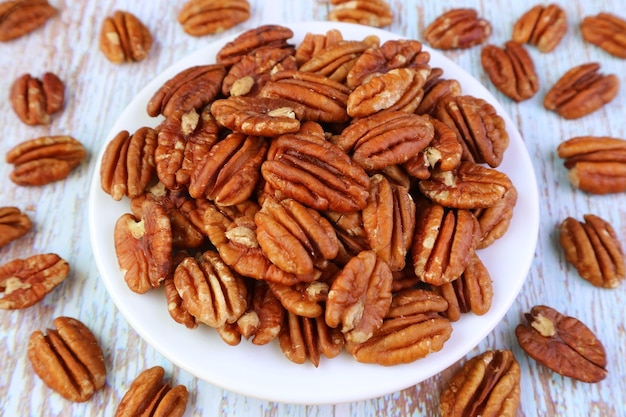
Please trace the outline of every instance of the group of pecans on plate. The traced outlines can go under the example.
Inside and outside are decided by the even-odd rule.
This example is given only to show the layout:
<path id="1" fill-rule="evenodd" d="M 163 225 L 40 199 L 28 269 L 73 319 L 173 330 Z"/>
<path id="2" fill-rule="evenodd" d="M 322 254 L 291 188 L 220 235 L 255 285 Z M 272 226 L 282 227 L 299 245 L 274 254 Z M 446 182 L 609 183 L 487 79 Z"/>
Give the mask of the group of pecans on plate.
<path id="1" fill-rule="evenodd" d="M 118 260 L 130 290 L 141 293 L 163 286 L 171 318 L 190 328 L 205 325 L 214 327 L 226 343 L 238 344 L 242 337 L 261 345 L 277 339 L 285 356 L 293 362 L 318 364 L 321 356 L 334 357 L 345 349 L 358 361 L 390 365 L 414 361 L 442 348 L 451 331 L 450 324 L 465 313 L 484 314 L 490 309 L 491 279 L 478 254 L 505 233 L 517 197 L 515 187 L 498 168 L 509 141 L 505 126 L 489 102 L 462 93 L 459 82 L 445 78 L 445 68 L 430 68 L 429 56 L 418 41 L 345 40 L 339 31 L 307 35 L 300 45 L 290 45 L 290 29 L 273 24 L 246 31 L 219 51 L 215 63 L 189 68 L 169 80 L 146 105 L 148 115 L 161 118 L 157 127 L 119 133 L 109 144 L 102 160 L 101 187 L 115 199 L 130 198 L 131 212 L 119 218 L 114 231 Z M 46 334 L 33 332 L 27 353 L 35 370 L 49 386 L 73 401 L 85 401 L 104 384 L 105 369 L 101 351 L 90 331 L 77 320 L 60 316 Z M 606 376 L 606 358 L 601 343 L 585 325 L 546 306 L 535 306 L 515 332 L 521 347 L 534 359 L 561 374 L 587 382 L 597 382 Z M 535 6 L 520 18 L 504 48 L 486 45 L 481 52 L 481 64 L 496 88 L 516 102 L 531 98 L 538 90 L 538 77 L 524 43 L 535 45 L 541 52 L 552 52 L 567 31 L 567 20 L 559 5 Z M 520 395 L 520 368 L 510 350 L 493 350 L 468 361 L 441 396 L 442 415 L 515 415 Z M 625 277 L 622 246 L 608 222 L 587 214 L 583 223 L 569 217 L 561 226 L 560 240 L 568 260 L 594 285 L 613 288 Z M 575 186 L 590 193 L 622 192 L 626 187 L 623 139 L 586 137 L 567 140 L 558 148 Z M 52 136 L 24 142 L 9 152 L 6 161 L 16 166 L 11 178 L 17 185 L 41 185 L 65 178 L 86 156 L 81 143 L 68 136 Z M 544 107 L 568 119 L 583 117 L 613 100 L 619 88 L 616 76 L 598 74 L 599 64 L 589 63 L 568 71 L 545 96 Z M 0 266 L 1 308 L 25 308 L 40 300 L 66 277 L 70 266 L 55 254 L 45 254 Z M 40 81 L 27 73 L 15 82 L 10 95 L 16 114 L 26 124 L 46 124 L 63 106 L 65 87 L 55 74 L 45 73 Z M 99 48 L 112 63 L 138 62 L 148 55 L 153 39 L 138 17 L 119 10 L 103 22 Z M 452 9 L 437 19 L 424 31 L 424 40 L 437 49 L 468 48 L 485 43 L 491 33 L 490 24 L 470 9 Z M 250 17 L 248 1 L 191 0 L 184 5 L 177 19 L 189 35 L 201 36 L 235 26 Z M 119 406 L 120 416 L 154 394 L 155 404 L 176 416 L 185 411 L 187 388 L 162 383 L 163 370 L 157 366 L 140 374 Z M 57 12 L 45 2 L 24 0 L 0 3 L 0 40 L 5 41 L 34 30 Z M 329 19 L 386 27 L 394 19 L 389 5 L 381 0 L 333 1 Z M 626 48 L 618 35 L 626 23 L 614 15 L 602 13 L 581 22 L 583 38 L 622 58 Z M 0 214 L 0 246 L 30 231 L 30 219 L 16 207 L 1 207 Z M 469 133 L 476 125 L 484 128 L 482 137 L 472 137 Z M 69 392 L 66 378 L 78 378 Z"/>

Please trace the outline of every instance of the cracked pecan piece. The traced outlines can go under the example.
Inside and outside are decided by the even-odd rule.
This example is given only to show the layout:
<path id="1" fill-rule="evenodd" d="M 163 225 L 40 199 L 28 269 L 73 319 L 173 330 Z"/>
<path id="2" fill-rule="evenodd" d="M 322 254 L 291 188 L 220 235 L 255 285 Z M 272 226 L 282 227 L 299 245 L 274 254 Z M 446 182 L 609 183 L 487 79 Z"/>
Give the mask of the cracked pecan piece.
<path id="1" fill-rule="evenodd" d="M 392 275 L 388 264 L 371 251 L 363 251 L 351 259 L 334 279 L 331 285 L 326 302 L 325 321 L 331 328 L 339 328 L 349 343 L 362 343 L 369 339 L 382 324 L 391 304 L 391 295 Z"/>
<path id="2" fill-rule="evenodd" d="M 434 127 L 430 120 L 422 116 L 402 111 L 387 111 L 374 114 L 355 120 L 338 135 L 330 139 L 351 156 L 354 161 L 368 171 L 381 170 L 393 165 L 403 164 L 410 159 L 418 156 L 431 142 L 434 136 Z"/>
<path id="3" fill-rule="evenodd" d="M 440 400 L 440 409 L 442 417 L 459 417 L 463 416 L 472 417 L 516 417 L 520 402 L 520 391 L 521 373 L 519 365 L 511 350 L 489 350 L 471 358 L 457 372 L 441 395 Z"/>
<path id="4" fill-rule="evenodd" d="M 425 114 L 422 117 L 433 125 L 433 138 L 427 146 L 414 157 L 406 161 L 402 166 L 409 176 L 419 179 L 425 179 L 429 178 L 434 170 L 442 172 L 451 171 L 457 168 L 461 162 L 463 149 L 457 138 L 456 133 L 445 124 L 440 121 Z"/>
<path id="5" fill-rule="evenodd" d="M 219 256 L 217 252 L 209 250 L 199 254 L 195 257 L 186 257 L 176 268 L 174 275 L 174 283 L 179 294 L 182 299 L 182 307 L 192 315 L 200 322 L 212 327 L 218 328 L 228 323 L 235 323 L 247 309 L 247 290 L 245 282 L 241 276 L 229 268 Z"/>
<path id="6" fill-rule="evenodd" d="M 469 210 L 447 208 L 437 204 L 427 203 L 419 203 L 411 254 L 415 275 L 422 281 L 432 285 L 439 286 L 445 283 L 451 282 L 459 277 L 470 263 L 473 254 L 480 238 L 480 227 L 478 221 Z"/>
<path id="7" fill-rule="evenodd" d="M 544 53 L 550 52 L 556 48 L 566 33 L 568 28 L 567 17 L 565 11 L 557 4 L 540 5 L 540 4 L 533 7 L 526 12 L 515 22 L 512 33 L 512 40 L 521 44 L 527 43 L 536 46 L 538 50 Z"/>
<path id="8" fill-rule="evenodd" d="M 482 315 L 487 313 L 491 307 L 493 296 L 493 289 L 491 277 L 486 267 L 476 253 L 474 253 L 469 263 L 460 277 L 453 281 L 437 287 L 433 287 L 433 291 L 439 293 L 448 303 L 448 307 L 444 315 L 451 321 L 455 321 L 459 320 L 462 314 L 472 312 L 477 315 Z"/>
<path id="9" fill-rule="evenodd" d="M 340 354 L 344 345 L 344 338 L 342 333 L 337 329 L 330 328 L 325 322 L 322 316 L 314 318 L 300 317 L 290 312 L 288 312 L 285 318 L 285 323 L 279 335 L 279 341 L 280 347 L 284 355 L 291 361 L 298 364 L 304 364 L 307 359 L 317 368 L 323 355 L 328 358 L 333 358 Z"/>
<path id="10" fill-rule="evenodd" d="M 580 24 L 580 28 L 583 39 L 599 47 L 615 57 L 626 59 L 626 40 L 623 35 L 626 31 L 626 20 L 614 14 L 602 12 L 592 16 L 586 16 Z"/>
<path id="11" fill-rule="evenodd" d="M 411 68 L 397 68 L 382 74 L 374 75 L 353 90 L 348 97 L 347 104 L 347 113 L 354 118 L 364 117 L 382 111 L 404 111 L 412 114 L 417 108 L 424 94 L 423 87 L 430 72 L 429 67 L 416 70 Z"/>
<path id="12" fill-rule="evenodd" d="M 218 33 L 231 28 L 249 19 L 250 15 L 250 3 L 246 0 L 189 0 L 183 4 L 178 14 L 177 19 L 187 34 L 194 36 L 201 36 Z"/>
<path id="13" fill-rule="evenodd" d="M 105 18 L 102 24 L 99 41 L 99 45 L 100 49 L 108 60 L 114 63 L 119 64 L 126 62 L 136 62 L 144 60 L 148 55 L 152 47 L 153 41 L 152 35 L 146 26 L 132 13 L 120 10 L 116 10 L 113 15 Z"/>
<path id="14" fill-rule="evenodd" d="M 288 100 L 296 103 L 303 108 L 302 116 L 297 118 L 322 123 L 343 123 L 349 120 L 346 108 L 350 90 L 346 86 L 323 75 L 311 72 L 304 72 L 300 70 L 287 70 L 273 74 L 270 81 L 266 83 L 259 96 L 274 99 Z"/>
<path id="15" fill-rule="evenodd" d="M 319 210 L 328 210 L 340 212 L 348 212 L 363 209 L 367 203 L 369 183 L 369 177 L 363 168 L 353 162 L 343 150 L 334 144 L 316 136 L 299 133 L 280 136 L 273 141 L 268 158 L 262 165 L 262 175 L 266 182 L 280 195 L 291 198 L 309 207 Z"/>
<path id="16" fill-rule="evenodd" d="M 6 207 L 0 207 L 0 247 L 4 246 L 28 233 L 32 228 L 32 223 L 29 216 L 16 207 L 8 206 Z"/>
<path id="17" fill-rule="evenodd" d="M 86 151 L 82 143 L 70 136 L 59 135 L 61 136 L 47 136 L 36 138 L 22 142 L 8 151 L 6 155 L 6 161 L 15 166 L 9 178 L 16 184 L 26 186 L 39 186 L 64 179 L 86 158 Z"/>
<path id="18" fill-rule="evenodd" d="M 328 20 L 333 21 L 347 22 L 354 23 L 376 27 L 384 27 L 390 25 L 393 21 L 393 12 L 389 4 L 383 0 L 331 0 L 332 7 L 327 16 Z"/>
<path id="19" fill-rule="evenodd" d="M 373 336 L 364 342 L 346 341 L 346 350 L 360 363 L 374 363 L 387 366 L 413 362 L 430 354 L 441 350 L 451 334 L 452 328 L 449 320 L 440 314 L 447 308 L 447 303 L 443 298 L 432 292 L 421 289 L 399 291 L 392 298 L 389 310 L 385 317 L 381 327 L 374 332 Z"/>
<path id="20" fill-rule="evenodd" d="M 566 218 L 561 224 L 559 230 L 559 241 L 567 259 L 577 270 L 581 276 L 596 287 L 611 288 L 617 288 L 626 276 L 626 268 L 623 249 L 617 234 L 611 225 L 605 220 L 593 214 L 585 214 L 583 223 L 571 217 Z"/>
<path id="21" fill-rule="evenodd" d="M 460 96 L 448 96 L 439 102 L 434 112 L 434 116 L 456 132 L 459 141 L 463 148 L 462 159 L 478 163 L 486 163 L 493 168 L 499 166 L 502 161 L 504 153 L 509 145 L 509 138 L 504 120 L 492 105 L 483 99 L 467 95 Z"/>
<path id="22" fill-rule="evenodd" d="M 428 179 L 421 180 L 418 185 L 419 190 L 429 199 L 443 206 L 464 209 L 489 208 L 502 199 L 506 192 L 513 187 L 512 182 L 506 174 L 500 171 L 467 161 L 463 161 L 455 171 L 434 171 Z"/>
<path id="23" fill-rule="evenodd" d="M 27 349 L 27 356 L 35 372 L 47 386 L 55 391 L 68 400 L 75 402 L 84 402 L 90 399 L 94 393 L 103 387 L 106 381 L 106 371 L 103 352 L 97 340 L 91 331 L 83 323 L 76 319 L 68 317 L 58 317 L 53 320 L 54 329 L 48 329 L 46 334 L 39 330 L 32 333 L 29 339 Z"/>
<path id="24" fill-rule="evenodd" d="M 593 62 L 575 66 L 562 75 L 550 89 L 544 98 L 543 105 L 548 110 L 554 111 L 565 119 L 577 119 L 594 112 L 610 102 L 617 96 L 620 86 L 619 78 L 613 74 L 606 75 L 599 73 L 600 64 Z"/>
<path id="25" fill-rule="evenodd" d="M 584 382 L 593 383 L 603 380 L 607 375 L 607 361 L 605 349 L 594 333 L 583 323 L 574 317 L 567 316 L 548 306 L 541 305 L 533 307 L 525 316 L 528 324 L 519 324 L 514 331 L 518 341 L 524 352 L 539 363 L 547 367 L 558 374 Z"/>
<path id="26" fill-rule="evenodd" d="M 314 318 L 322 316 L 325 312 L 323 303 L 327 300 L 329 289 L 328 284 L 321 275 L 318 280 L 311 282 L 283 283 L 277 281 L 266 280 L 269 288 L 277 299 L 278 299 L 285 310 L 301 317 Z M 337 270 L 329 268 L 329 271 L 335 272 Z"/>
<path id="27" fill-rule="evenodd" d="M 60 111 L 63 107 L 65 100 L 65 86 L 61 79 L 55 74 L 50 72 L 45 72 L 41 79 L 36 78 L 27 73 L 15 80 L 10 89 L 10 101 L 13 109 L 22 122 L 28 125 L 45 125 L 50 124 L 51 120 L 50 116 Z"/>
<path id="28" fill-rule="evenodd" d="M 147 104 L 147 112 L 149 116 L 155 117 L 161 114 L 167 117 L 173 116 L 178 117 L 193 110 L 200 111 L 215 99 L 221 91 L 221 86 L 226 73 L 226 68 L 218 64 L 194 66 L 181 71 L 168 80 L 156 91 Z"/>
<path id="29" fill-rule="evenodd" d="M 202 159 L 195 164 L 188 187 L 191 197 L 196 198 L 206 197 L 221 206 L 238 205 L 251 198 L 261 177 L 260 168 L 265 158 L 269 145 L 269 141 L 262 137 L 250 136 L 240 133 L 231 133 L 225 138 L 214 144 Z"/>
<path id="30" fill-rule="evenodd" d="M 31 32 L 44 25 L 52 16 L 56 15 L 58 11 L 45 0 L 24 0 L 20 1 L 6 1 L 0 4 L 0 42 L 6 42 L 23 36 Z"/>
<path id="31" fill-rule="evenodd" d="M 188 400 L 188 389 L 183 385 L 177 385 L 173 387 L 163 380 L 165 373 L 163 368 L 159 366 L 154 366 L 143 371 L 133 380 L 130 386 L 124 395 L 116 410 L 115 417 L 121 417 L 147 415 L 169 417 L 183 417 Z"/>
<path id="32" fill-rule="evenodd" d="M 264 345 L 269 343 L 278 337 L 284 322 L 285 310 L 280 301 L 269 288 L 267 282 L 259 280 L 255 280 L 249 287 L 249 295 L 248 310 L 237 320 L 237 326 L 241 335 L 250 340 L 254 345 Z"/>
<path id="33" fill-rule="evenodd" d="M 245 31 L 239 35 L 232 41 L 225 44 L 216 54 L 216 62 L 228 68 L 240 60 L 246 55 L 258 48 L 267 47 L 277 47 L 281 48 L 290 46 L 287 41 L 293 37 L 293 31 L 287 27 L 276 25 L 264 25 Z"/>
<path id="34" fill-rule="evenodd" d="M 411 68 L 417 70 L 430 68 L 428 64 L 430 58 L 430 54 L 422 49 L 422 43 L 416 40 L 399 39 L 386 41 L 379 47 L 371 47 L 367 49 L 360 55 L 347 75 L 346 80 L 346 85 L 350 88 L 355 88 L 365 82 L 372 76 L 378 74 L 382 74 L 398 68 Z"/>
<path id="35" fill-rule="evenodd" d="M 456 8 L 448 11 L 437 17 L 424 31 L 424 38 L 433 48 L 445 50 L 456 49 L 465 49 L 485 42 L 490 36 L 492 31 L 491 24 L 486 20 L 480 17 L 475 9 L 467 8 Z"/>
<path id="36" fill-rule="evenodd" d="M 493 45 L 486 45 L 481 52 L 481 64 L 494 86 L 505 95 L 517 102 L 526 100 L 534 96 L 540 87 L 533 60 L 522 44 L 511 41 L 505 43 L 503 48 Z"/>
<path id="37" fill-rule="evenodd" d="M 368 205 L 362 210 L 363 228 L 368 239 L 369 246 L 379 258 L 388 263 L 391 271 L 399 271 L 405 267 L 406 256 L 411 246 L 415 225 L 416 207 L 407 187 L 394 184 L 381 174 L 377 174 L 372 177 L 368 201 Z"/>
<path id="38" fill-rule="evenodd" d="M 153 156 L 157 177 L 167 188 L 172 189 L 184 188 L 190 185 L 191 179 L 198 167 L 209 155 L 211 147 L 219 141 L 220 128 L 207 107 L 199 115 L 194 109 L 179 116 L 169 116 L 157 128 L 157 143 Z"/>
<path id="39" fill-rule="evenodd" d="M 558 156 L 564 160 L 564 165 L 568 170 L 568 178 L 574 186 L 584 191 L 595 194 L 605 194 L 626 191 L 626 140 L 618 138 L 606 137 L 582 136 L 569 139 L 561 143 L 557 149 Z"/>
<path id="40" fill-rule="evenodd" d="M 115 200 L 119 201 L 125 196 L 132 198 L 142 195 L 154 180 L 156 173 L 154 154 L 157 144 L 157 133 L 153 128 L 143 127 L 131 134 L 125 130 L 121 131 L 108 143 L 101 160 L 100 175 L 101 188 Z"/>
<path id="41" fill-rule="evenodd" d="M 211 105 L 211 112 L 220 125 L 235 132 L 243 133 L 247 135 L 272 137 L 287 133 L 297 132 L 300 127 L 300 121 L 303 117 L 305 110 L 304 106 L 294 101 L 282 98 L 254 97 L 241 96 L 237 97 L 232 96 L 228 98 L 215 100 Z"/>
<path id="42" fill-rule="evenodd" d="M 144 200 L 141 209 L 141 216 L 137 217 L 128 213 L 124 214 L 117 220 L 114 230 L 115 249 L 119 267 L 129 288 L 134 292 L 142 294 L 153 288 L 160 286 L 161 282 L 171 274 L 172 254 L 172 235 L 171 222 L 165 208 L 155 200 L 149 198 Z"/>
<path id="43" fill-rule="evenodd" d="M 56 253 L 34 255 L 24 259 L 16 259 L 0 266 L 0 292 L 3 296 L 0 300 L 0 309 L 10 310 L 27 308 L 39 302 L 50 292 L 65 280 L 69 273 L 69 264 Z"/>

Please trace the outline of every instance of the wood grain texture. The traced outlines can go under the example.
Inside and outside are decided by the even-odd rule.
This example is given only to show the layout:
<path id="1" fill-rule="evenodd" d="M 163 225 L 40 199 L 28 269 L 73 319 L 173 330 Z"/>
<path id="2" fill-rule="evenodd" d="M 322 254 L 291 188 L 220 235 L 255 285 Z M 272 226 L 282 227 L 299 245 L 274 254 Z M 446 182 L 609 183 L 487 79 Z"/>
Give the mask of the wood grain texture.
<path id="1" fill-rule="evenodd" d="M 114 306 L 97 271 L 90 246 L 87 219 L 87 197 L 96 157 L 110 128 L 136 93 L 148 82 L 175 61 L 208 43 L 227 35 L 265 23 L 282 23 L 325 19 L 329 6 L 327 2 L 311 0 L 252 0 L 252 17 L 245 23 L 220 35 L 194 38 L 185 34 L 175 18 L 180 2 L 161 0 L 142 2 L 127 0 L 88 2 L 50 0 L 61 12 L 43 27 L 18 40 L 0 46 L 0 155 L 23 140 L 50 134 L 70 134 L 81 141 L 89 151 L 89 160 L 73 172 L 67 180 L 37 188 L 18 187 L 7 179 L 12 166 L 0 161 L 0 206 L 15 205 L 26 211 L 34 222 L 34 231 L 0 250 L 0 263 L 42 252 L 56 252 L 70 262 L 70 277 L 39 304 L 24 311 L 0 311 L 0 417 L 25 416 L 112 416 L 128 385 L 143 368 L 161 364 L 172 379 L 187 386 L 191 394 L 186 416 L 438 416 L 438 395 L 464 360 L 425 382 L 380 398 L 339 405 L 313 406 L 270 403 L 229 392 L 197 379 L 172 365 L 138 336 Z M 580 135 L 603 135 L 626 138 L 626 91 L 623 87 L 613 103 L 582 119 L 569 122 L 543 109 L 542 100 L 549 87 L 571 66 L 593 61 L 600 62 L 604 73 L 616 73 L 625 86 L 626 63 L 581 40 L 579 24 L 583 17 L 603 11 L 622 13 L 623 0 L 556 1 L 568 14 L 569 31 L 559 46 L 547 55 L 529 46 L 542 85 L 537 96 L 517 105 L 493 88 L 480 66 L 480 48 L 444 53 L 491 89 L 522 133 L 534 165 L 540 193 L 540 230 L 534 263 L 519 297 L 499 325 L 467 357 L 491 348 L 512 348 L 522 367 L 522 402 L 518 416 L 626 416 L 623 395 L 626 391 L 626 343 L 625 312 L 626 285 L 613 290 L 595 288 L 580 278 L 559 250 L 555 227 L 567 216 L 579 218 L 588 211 L 610 221 L 622 239 L 626 234 L 626 195 L 591 196 L 573 189 L 555 149 L 561 141 Z M 105 388 L 84 404 L 71 404 L 49 390 L 33 373 L 25 356 L 25 344 L 31 332 L 51 326 L 54 316 L 69 315 L 82 320 L 100 339 L 109 371 Z M 607 348 L 609 376 L 601 383 L 589 385 L 557 375 L 525 356 L 515 341 L 514 329 L 526 311 L 536 304 L 547 304 L 588 324 Z M 388 31 L 419 40 L 423 29 L 442 12 L 453 7 L 473 7 L 494 26 L 489 43 L 502 44 L 510 38 L 513 22 L 536 2 L 528 0 L 514 2 L 503 0 L 389 0 L 396 16 Z M 28 127 L 19 122 L 6 99 L 12 81 L 25 72 L 39 77 L 46 71 L 53 71 L 66 82 L 67 105 L 47 127 Z M 148 59 L 138 64 L 113 65 L 98 50 L 97 41 L 102 19 L 117 9 L 131 11 L 145 23 L 156 39 Z"/>

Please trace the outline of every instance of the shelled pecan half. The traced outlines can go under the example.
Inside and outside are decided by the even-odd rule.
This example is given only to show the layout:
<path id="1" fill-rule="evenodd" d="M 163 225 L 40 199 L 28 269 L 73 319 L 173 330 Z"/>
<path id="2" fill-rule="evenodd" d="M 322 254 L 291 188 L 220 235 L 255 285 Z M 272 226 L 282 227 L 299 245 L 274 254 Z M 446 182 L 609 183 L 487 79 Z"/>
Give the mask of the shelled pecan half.
<path id="1" fill-rule="evenodd" d="M 623 249 L 617 234 L 611 225 L 605 220 L 593 214 L 585 214 L 583 223 L 571 217 L 566 218 L 561 224 L 559 230 L 559 241 L 567 259 L 577 270 L 581 276 L 595 286 L 607 288 L 616 288 L 626 276 L 626 267 Z"/>
<path id="2" fill-rule="evenodd" d="M 51 115 L 60 111 L 64 105 L 65 99 L 65 86 L 63 82 L 56 74 L 49 72 L 45 72 L 41 79 L 36 78 L 27 73 L 18 78 L 12 85 L 9 94 L 12 107 L 15 112 L 22 122 L 29 125 L 46 125 L 51 123 Z"/>
<path id="3" fill-rule="evenodd" d="M 280 348 L 285 356 L 294 363 L 300 364 L 305 363 L 307 359 L 317 368 L 323 355 L 328 358 L 333 358 L 340 354 L 344 345 L 344 337 L 340 330 L 327 326 L 322 315 L 315 318 L 300 317 L 293 313 L 288 312 L 285 318 L 285 322 L 279 335 Z"/>
<path id="4" fill-rule="evenodd" d="M 626 140 L 618 138 L 595 136 L 581 136 L 568 139 L 560 144 L 557 149 L 558 156 L 564 160 L 564 165 L 568 170 L 568 178 L 574 186 L 584 191 L 595 194 L 605 194 L 626 191 Z"/>
<path id="5" fill-rule="evenodd" d="M 0 207 L 0 247 L 1 247 L 23 236 L 32 229 L 32 223 L 30 218 L 27 214 L 23 212 L 17 207 L 8 206 L 6 207 Z"/>
<path id="6" fill-rule="evenodd" d="M 475 9 L 467 8 L 455 8 L 447 11 L 439 16 L 432 22 L 428 26 L 424 32 L 424 38 L 433 48 L 446 50 L 453 49 L 465 49 L 485 42 L 491 34 L 492 30 L 491 24 L 486 20 L 480 17 Z"/>
<path id="7" fill-rule="evenodd" d="M 152 47 L 153 41 L 152 35 L 146 26 L 132 13 L 120 10 L 116 10 L 113 15 L 105 18 L 102 24 L 99 41 L 99 45 L 100 49 L 109 61 L 118 64 L 125 62 L 136 62 L 144 60 L 148 55 Z"/>
<path id="8" fill-rule="evenodd" d="M 612 55 L 621 58 L 626 58 L 626 40 L 623 35 L 626 31 L 626 20 L 614 14 L 602 12 L 594 16 L 588 16 L 583 19 L 580 25 L 580 28 L 583 39 L 601 48 Z"/>
<path id="9" fill-rule="evenodd" d="M 545 6 L 540 4 L 531 8 L 518 19 L 513 27 L 512 40 L 521 44 L 528 43 L 537 47 L 540 51 L 545 53 L 550 52 L 556 48 L 566 33 L 568 28 L 567 16 L 564 10 L 558 4 L 549 4 Z"/>
<path id="10" fill-rule="evenodd" d="M 44 25 L 48 20 L 59 11 L 52 6 L 45 0 L 22 0 L 20 1 L 5 1 L 0 6 L 0 42 L 9 41 L 25 35 Z"/>
<path id="11" fill-rule="evenodd" d="M 486 45 L 481 52 L 481 64 L 494 86 L 505 95 L 517 102 L 529 99 L 536 94 L 539 88 L 539 83 L 533 60 L 522 44 L 511 41 L 507 41 L 503 48 L 493 45 Z"/>
<path id="12" fill-rule="evenodd" d="M 0 299 L 0 309 L 10 310 L 27 308 L 41 301 L 45 296 L 65 280 L 69 273 L 69 263 L 56 254 L 52 253 L 34 255 L 24 259 L 16 259 L 0 266 L 0 292 L 4 295 Z"/>
<path id="13" fill-rule="evenodd" d="M 159 366 L 154 366 L 143 371 L 135 378 L 124 395 L 116 410 L 115 417 L 121 417 L 147 415 L 169 417 L 182 417 L 185 411 L 188 400 L 188 389 L 183 385 L 178 385 L 171 387 L 168 383 L 163 381 L 165 373 L 163 368 Z"/>
<path id="14" fill-rule="evenodd" d="M 543 104 L 546 109 L 554 111 L 566 119 L 578 119 L 599 109 L 613 100 L 619 92 L 620 84 L 619 78 L 613 74 L 606 75 L 599 73 L 600 64 L 593 62 L 575 66 L 562 75 L 550 89 L 544 98 Z"/>
<path id="15" fill-rule="evenodd" d="M 438 102 L 449 95 L 453 96 L 462 95 L 462 90 L 459 81 L 455 79 L 446 79 L 442 77 L 444 71 L 440 68 L 432 68 L 430 73 L 423 88 L 424 92 L 424 95 L 417 108 L 414 113 L 422 115 L 427 114 L 432 116 Z"/>
<path id="16" fill-rule="evenodd" d="M 517 339 L 522 349 L 531 357 L 541 364 L 559 374 L 589 383 L 599 382 L 607 376 L 607 359 L 605 349 L 594 333 L 583 323 L 574 317 L 566 316 L 551 307 L 540 305 L 532 308 L 526 315 L 527 324 L 519 324 L 515 331 Z"/>
<path id="17" fill-rule="evenodd" d="M 520 403 L 520 388 L 521 373 L 519 365 L 511 350 L 489 350 L 468 360 L 454 376 L 440 397 L 440 409 L 442 417 L 480 416 L 487 417 L 515 417 Z"/>
<path id="18" fill-rule="evenodd" d="M 240 60 L 246 55 L 258 48 L 275 47 L 283 48 L 289 45 L 287 41 L 294 35 L 292 30 L 286 26 L 267 24 L 245 31 L 239 35 L 232 41 L 226 43 L 216 54 L 216 62 L 228 68 Z"/>
<path id="19" fill-rule="evenodd" d="M 178 21 L 182 26 L 184 31 L 190 35 L 195 36 L 201 36 L 218 33 L 233 27 L 249 19 L 250 15 L 250 3 L 246 0 L 187 0 L 183 5 L 177 17 Z"/>
<path id="20" fill-rule="evenodd" d="M 328 14 L 328 20 L 333 21 L 347 22 L 354 23 L 376 27 L 384 27 L 390 25 L 393 21 L 393 12 L 389 4 L 384 0 L 331 0 L 332 7 Z"/>
<path id="21" fill-rule="evenodd" d="M 95 336 L 81 321 L 68 317 L 57 317 L 52 321 L 56 329 L 48 329 L 46 334 L 39 330 L 32 333 L 28 341 L 27 356 L 36 374 L 43 380 L 46 385 L 68 400 L 76 402 L 84 402 L 90 399 L 94 393 L 105 385 L 106 379 L 106 370 L 103 352 Z"/>

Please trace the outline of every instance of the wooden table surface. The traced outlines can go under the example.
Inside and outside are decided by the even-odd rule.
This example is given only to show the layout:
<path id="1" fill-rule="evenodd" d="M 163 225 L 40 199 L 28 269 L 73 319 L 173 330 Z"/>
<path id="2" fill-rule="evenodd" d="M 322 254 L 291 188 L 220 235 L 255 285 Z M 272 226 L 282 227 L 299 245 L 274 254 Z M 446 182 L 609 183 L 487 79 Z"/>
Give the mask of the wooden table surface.
<path id="1" fill-rule="evenodd" d="M 463 360 L 424 382 L 382 397 L 351 403 L 319 406 L 272 403 L 233 393 L 200 380 L 173 365 L 139 337 L 116 308 L 99 276 L 90 243 L 87 216 L 88 192 L 96 160 L 109 129 L 139 90 L 165 68 L 198 48 L 221 37 L 265 23 L 282 23 L 326 19 L 329 5 L 321 0 L 252 0 L 251 19 L 224 34 L 195 38 L 185 34 L 175 18 L 182 1 L 154 0 L 147 2 L 126 0 L 81 2 L 50 0 L 61 12 L 42 28 L 17 40 L 0 45 L 0 154 L 27 139 L 50 134 L 70 134 L 87 147 L 90 157 L 65 180 L 41 187 L 19 187 L 8 180 L 12 166 L 0 161 L 0 206 L 18 206 L 35 221 L 32 232 L 0 249 L 0 264 L 39 253 L 55 252 L 70 262 L 71 272 L 67 280 L 37 305 L 21 311 L 0 311 L 0 416 L 112 416 L 129 382 L 144 368 L 161 364 L 172 379 L 187 386 L 191 393 L 186 416 L 438 416 L 439 394 Z M 602 135 L 626 138 L 626 91 L 623 87 L 614 101 L 592 115 L 570 122 L 541 107 L 546 90 L 568 69 L 584 62 L 600 62 L 604 73 L 615 73 L 626 86 L 626 63 L 581 40 L 579 24 L 583 17 L 603 11 L 623 12 L 623 0 L 557 1 L 568 14 L 569 31 L 559 47 L 546 55 L 529 46 L 541 83 L 538 95 L 518 105 L 498 92 L 489 82 L 480 65 L 480 47 L 444 53 L 488 87 L 515 122 L 524 139 L 536 171 L 540 200 L 540 228 L 534 262 L 519 296 L 499 325 L 467 357 L 492 348 L 511 348 L 522 368 L 522 382 L 520 416 L 625 416 L 626 368 L 625 285 L 612 290 L 595 288 L 581 278 L 565 260 L 557 242 L 556 227 L 567 215 L 581 219 L 584 213 L 595 213 L 611 223 L 622 239 L 626 231 L 626 199 L 623 194 L 596 196 L 573 189 L 567 179 L 567 174 L 555 152 L 558 143 L 578 135 Z M 102 342 L 108 371 L 106 386 L 86 403 L 70 403 L 48 389 L 32 370 L 24 352 L 30 332 L 51 326 L 52 319 L 61 315 L 76 317 L 88 325 Z M 513 331 L 525 312 L 536 304 L 547 304 L 586 323 L 606 346 L 609 376 L 598 384 L 585 384 L 558 375 L 525 356 L 517 344 Z M 419 40 L 425 27 L 445 10 L 454 7 L 475 7 L 494 27 L 489 43 L 502 44 L 510 38 L 513 23 L 536 2 L 497 0 L 389 0 L 396 16 L 388 31 Z M 65 80 L 67 100 L 64 110 L 46 127 L 30 127 L 21 123 L 11 109 L 7 95 L 12 82 L 26 71 L 38 77 L 48 70 Z M 155 43 L 148 58 L 138 64 L 113 65 L 97 50 L 101 20 L 117 8 L 135 13 L 153 33 Z"/>

